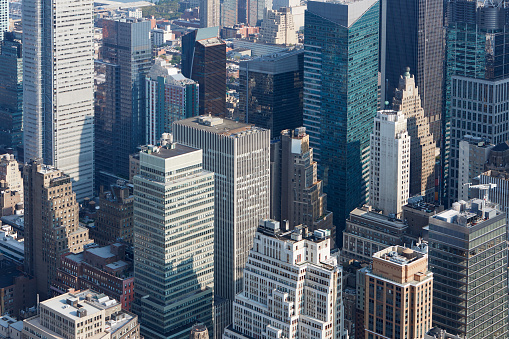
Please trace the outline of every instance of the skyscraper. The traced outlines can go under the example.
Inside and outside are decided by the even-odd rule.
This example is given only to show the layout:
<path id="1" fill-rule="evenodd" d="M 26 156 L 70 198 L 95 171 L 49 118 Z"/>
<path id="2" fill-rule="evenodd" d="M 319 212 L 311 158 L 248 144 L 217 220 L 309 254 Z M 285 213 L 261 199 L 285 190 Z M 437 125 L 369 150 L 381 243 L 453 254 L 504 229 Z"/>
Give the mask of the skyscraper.
<path id="1" fill-rule="evenodd" d="M 394 96 L 394 90 L 399 87 L 400 76 L 407 66 L 414 71 L 416 84 L 419 88 L 425 116 L 430 123 L 430 130 L 436 143 L 440 140 L 442 103 L 444 44 L 443 34 L 444 2 L 440 0 L 427 1 L 419 0 L 406 1 L 402 0 L 389 0 L 382 2 L 381 17 L 380 65 L 382 76 L 382 101 L 389 100 Z"/>
<path id="2" fill-rule="evenodd" d="M 134 246 L 135 292 L 138 305 L 137 312 L 140 317 L 142 333 L 146 338 L 188 338 L 192 327 L 197 322 L 204 322 L 211 333 L 213 326 L 214 234 L 214 174 L 203 169 L 202 164 L 202 150 L 192 148 L 178 144 L 163 142 L 161 146 L 147 146 L 140 153 L 140 174 L 134 177 Z"/>
<path id="3" fill-rule="evenodd" d="M 200 19 L 200 27 L 204 28 L 220 26 L 220 0 L 200 0 L 200 13 L 199 11 Z"/>
<path id="4" fill-rule="evenodd" d="M 190 79 L 186 78 L 180 73 L 177 72 L 177 68 L 168 68 L 161 60 L 157 60 L 151 68 L 145 80 L 146 96 L 145 140 L 147 144 L 156 144 L 163 133 L 171 133 L 173 122 L 198 115 L 199 107 L 199 87 L 198 83 Z"/>
<path id="5" fill-rule="evenodd" d="M 16 39 L 12 33 L 6 33 L 1 48 L 0 63 L 0 143 L 12 148 L 21 147 L 23 144 L 23 72 L 22 43 L 20 39 Z M 0 1 L 0 13 L 2 5 Z"/>
<path id="6" fill-rule="evenodd" d="M 336 220 L 338 243 L 342 243 L 340 235 L 349 212 L 368 200 L 369 168 L 369 137 L 377 108 L 379 19 L 379 2 L 375 0 L 363 0 L 359 1 L 327 2 L 308 1 L 305 23 L 304 90 L 304 126 L 310 137 L 310 146 L 314 148 L 315 153 L 325 185 L 325 191 L 328 195 L 328 205 Z"/>
<path id="7" fill-rule="evenodd" d="M 0 3 L 0 40 L 4 39 L 4 32 L 5 32 L 9 31 L 9 27 L 10 23 L 9 18 L 9 0 L 1 0 Z"/>
<path id="8" fill-rule="evenodd" d="M 224 27 L 225 26 L 232 26 L 238 23 L 238 16 L 239 10 L 238 6 L 239 6 L 238 0 L 220 0 L 220 26 Z M 245 4 L 246 0 L 243 0 Z"/>
<path id="9" fill-rule="evenodd" d="M 508 40 L 509 26 L 505 18 L 509 12 L 504 2 L 479 5 L 477 1 L 456 0 L 448 2 L 447 52 L 445 82 L 445 103 L 443 122 L 442 172 L 445 177 L 442 182 L 446 185 L 442 191 L 448 198 L 443 202 L 449 205 L 458 199 L 458 169 L 459 143 L 466 134 L 476 137 L 486 138 L 494 145 L 509 139 L 509 117 L 507 111 L 509 96 L 506 90 L 509 85 L 509 64 L 505 61 L 509 48 Z"/>
<path id="10" fill-rule="evenodd" d="M 226 46 L 224 42 L 218 38 L 218 27 L 212 27 L 195 30 L 182 37 L 182 74 L 186 77 L 196 81 L 199 85 L 199 109 L 200 115 L 209 114 L 219 116 L 224 116 L 226 112 Z"/>
<path id="11" fill-rule="evenodd" d="M 52 165 L 70 176 L 78 200 L 92 196 L 94 181 L 94 92 L 93 29 L 93 0 L 85 0 L 73 3 L 71 11 L 67 2 L 28 0 L 22 2 L 23 42 L 23 101 L 24 127 L 24 155 L 26 160 L 42 158 L 45 164 Z"/>
<path id="12" fill-rule="evenodd" d="M 423 252 L 420 248 L 412 249 L 400 246 L 390 246 L 374 254 L 372 267 L 363 269 L 366 273 L 360 276 L 366 278 L 357 282 L 364 291 L 358 295 L 364 295 L 364 334 L 361 338 L 423 338 L 426 332 L 432 327 L 433 283 L 433 273 L 429 270 L 427 248 Z"/>
<path id="13" fill-rule="evenodd" d="M 278 221 L 261 219 L 244 272 L 244 291 L 236 296 L 234 303 L 234 324 L 225 331 L 224 338 L 239 339 L 262 337 L 269 338 L 344 338 L 344 321 L 342 293 L 342 268 L 337 261 L 337 257 L 331 256 L 330 231 L 316 230 L 312 233 L 303 225 L 291 231 L 282 230 Z"/>
<path id="14" fill-rule="evenodd" d="M 151 57 L 150 22 L 142 19 L 128 18 L 113 20 L 102 20 L 103 43 L 101 51 L 102 59 L 95 66 L 103 72 L 104 82 L 103 86 L 96 95 L 96 107 L 97 115 L 95 120 L 96 140 L 96 162 L 97 186 L 102 185 L 108 186 L 116 182 L 117 175 L 126 179 L 129 175 L 129 154 L 134 153 L 139 145 L 145 144 L 145 78 L 151 66 Z M 99 98 L 104 99 L 98 103 Z M 111 149 L 116 149 L 112 154 Z M 103 93 L 104 97 L 98 95 Z"/>
<path id="15" fill-rule="evenodd" d="M 434 201 L 435 183 L 435 152 L 436 144 L 430 131 L 429 119 L 426 116 L 421 104 L 420 87 L 415 86 L 415 78 L 410 75 L 410 69 L 406 67 L 406 72 L 400 77 L 398 86 L 395 90 L 395 96 L 393 99 L 393 109 L 402 112 L 407 120 L 407 127 L 408 133 L 411 139 L 410 158 L 410 196 L 421 195 L 429 202 Z"/>
<path id="16" fill-rule="evenodd" d="M 382 210 L 384 215 L 394 214 L 399 218 L 401 215 L 403 206 L 407 204 L 409 193 L 410 169 L 410 148 L 411 139 L 408 133 L 407 126 L 407 120 L 404 115 L 400 112 L 388 110 L 378 112 L 374 122 L 373 132 L 371 133 L 370 150 L 370 203 L 374 208 Z"/>
<path id="17" fill-rule="evenodd" d="M 37 292 L 43 300 L 50 297 L 50 287 L 52 282 L 56 277 L 61 255 L 70 252 L 76 253 L 83 251 L 84 246 L 94 241 L 89 238 L 89 229 L 79 226 L 79 205 L 76 199 L 76 195 L 73 191 L 71 178 L 59 170 L 38 161 L 32 161 L 25 166 L 24 173 L 24 186 L 25 212 L 24 217 L 25 237 L 25 271 L 36 278 L 37 284 Z"/>
<path id="18" fill-rule="evenodd" d="M 205 116 L 175 122 L 173 129 L 175 142 L 191 147 L 203 149 L 203 165 L 204 169 L 214 172 L 216 181 L 215 190 L 215 258 L 214 285 L 215 293 L 225 299 L 232 301 L 235 295 L 241 291 L 243 287 L 242 277 L 243 271 L 249 252 L 252 247 L 254 237 L 260 218 L 269 218 L 269 196 L 270 192 L 269 181 L 269 143 L 270 131 L 230 120 Z"/>
<path id="19" fill-rule="evenodd" d="M 239 120 L 254 124 L 260 127 L 271 130 L 271 138 L 277 138 L 283 130 L 296 128 L 302 126 L 304 50 L 300 49 L 265 55 L 248 61 L 241 61 L 239 68 Z"/>
<path id="20" fill-rule="evenodd" d="M 277 10 L 268 9 L 265 11 L 263 20 L 261 24 L 260 33 L 262 40 L 270 44 L 293 45 L 298 44 L 298 38 L 297 31 L 294 25 L 293 16 L 289 7 L 285 7 Z"/>
<path id="21" fill-rule="evenodd" d="M 453 208 L 440 213 L 429 219 L 429 260 L 434 276 L 433 324 L 454 334 L 471 339 L 496 338 L 505 338 L 509 336 L 507 313 L 509 309 L 507 286 L 508 275 L 507 270 L 508 251 L 507 238 L 507 223 L 505 213 L 498 210 L 496 205 L 482 199 L 474 199 L 467 202 L 463 201 L 454 203 Z"/>

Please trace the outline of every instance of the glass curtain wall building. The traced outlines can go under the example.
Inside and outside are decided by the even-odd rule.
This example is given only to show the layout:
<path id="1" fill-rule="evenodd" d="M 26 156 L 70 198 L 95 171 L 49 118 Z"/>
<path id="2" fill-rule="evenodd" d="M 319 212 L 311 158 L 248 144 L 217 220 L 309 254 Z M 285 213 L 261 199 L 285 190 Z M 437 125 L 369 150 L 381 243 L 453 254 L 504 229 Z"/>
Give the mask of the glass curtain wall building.
<path id="1" fill-rule="evenodd" d="M 445 83 L 445 103 L 442 138 L 442 165 L 443 181 L 442 192 L 446 198 L 443 202 L 448 205 L 455 201 L 458 195 L 458 173 L 459 143 L 466 134 L 476 137 L 487 138 L 493 143 L 499 143 L 508 139 L 509 84 L 509 26 L 506 18 L 509 12 L 504 1 L 489 3 L 461 0 L 453 0 L 448 3 L 448 16 Z"/>
<path id="2" fill-rule="evenodd" d="M 341 243 L 341 231 L 345 226 L 345 221 L 350 211 L 367 201 L 369 177 L 369 156 L 370 134 L 377 109 L 378 83 L 379 2 L 375 0 L 322 2 L 310 1 L 305 14 L 304 95 L 304 125 L 310 137 L 310 145 L 315 151 L 315 157 L 320 167 L 328 199 L 329 209 L 334 213 L 337 227 L 337 243 Z"/>

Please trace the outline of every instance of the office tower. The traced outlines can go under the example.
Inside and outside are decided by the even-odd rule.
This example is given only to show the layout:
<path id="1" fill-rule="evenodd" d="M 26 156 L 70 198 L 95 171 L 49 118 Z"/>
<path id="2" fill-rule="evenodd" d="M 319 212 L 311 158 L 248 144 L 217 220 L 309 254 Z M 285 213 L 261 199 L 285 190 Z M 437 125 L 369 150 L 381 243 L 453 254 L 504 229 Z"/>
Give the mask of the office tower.
<path id="1" fill-rule="evenodd" d="M 111 186 L 109 191 L 101 191 L 99 197 L 99 211 L 98 209 L 94 227 L 90 229 L 90 237 L 94 239 L 94 242 L 100 245 L 107 245 L 117 241 L 121 241 L 131 245 L 133 244 L 133 202 L 134 198 L 132 194 L 132 189 L 123 183 L 119 183 Z"/>
<path id="2" fill-rule="evenodd" d="M 37 292 L 43 300 L 48 299 L 50 287 L 60 263 L 60 256 L 68 252 L 77 253 L 83 251 L 84 246 L 92 242 L 89 238 L 88 229 L 79 225 L 79 205 L 76 199 L 76 193 L 72 190 L 72 179 L 60 170 L 50 166 L 44 165 L 39 161 L 33 160 L 26 165 L 24 171 L 24 190 L 25 212 L 24 216 L 25 238 L 25 271 L 37 279 Z"/>
<path id="3" fill-rule="evenodd" d="M 444 176 L 442 191 L 448 197 L 444 202 L 448 206 L 458 199 L 458 163 L 459 143 L 466 134 L 487 139 L 495 145 L 509 139 L 509 118 L 507 114 L 507 107 L 509 100 L 506 89 L 509 82 L 509 68 L 505 61 L 508 26 L 505 19 L 509 9 L 496 3 L 477 6 L 477 2 L 461 0 L 448 2 L 447 49 L 443 127 L 442 172 Z"/>
<path id="4" fill-rule="evenodd" d="M 161 146 L 146 146 L 140 153 L 140 174 L 134 177 L 134 249 L 135 291 L 137 306 L 137 313 L 140 317 L 143 335 L 148 338 L 181 338 L 188 337 L 192 326 L 197 322 L 205 323 L 211 333 L 213 327 L 214 247 L 214 174 L 202 168 L 202 150 L 163 141 Z"/>
<path id="5" fill-rule="evenodd" d="M 253 240 L 260 218 L 269 218 L 269 196 L 270 192 L 269 179 L 269 149 L 270 131 L 230 120 L 204 116 L 179 121 L 175 123 L 173 129 L 175 141 L 184 145 L 192 147 L 203 149 L 203 168 L 215 173 L 215 219 L 214 232 L 215 236 L 214 261 L 214 290 L 220 297 L 233 301 L 235 295 L 243 289 L 242 277 L 243 271 L 249 252 L 253 244 Z"/>
<path id="6" fill-rule="evenodd" d="M 95 121 L 96 139 L 96 164 L 97 188 L 101 185 L 108 186 L 116 182 L 118 177 L 127 178 L 129 174 L 129 154 L 136 152 L 138 146 L 145 143 L 145 78 L 151 66 L 152 49 L 150 36 L 151 22 L 142 19 L 128 18 L 101 20 L 102 25 L 103 39 L 101 53 L 102 60 L 96 62 L 96 77 L 102 77 L 104 82 L 96 95 L 96 117 Z"/>
<path id="7" fill-rule="evenodd" d="M 364 286 L 364 334 L 361 338 L 413 338 L 418 339 L 423 338 L 425 334 L 432 326 L 433 284 L 433 274 L 428 267 L 428 256 L 426 247 L 417 247 L 413 249 L 400 246 L 390 246 L 374 254 L 372 268 L 365 268 L 365 279 L 357 282 L 360 286 Z"/>
<path id="8" fill-rule="evenodd" d="M 48 3 L 37 0 L 28 0 L 22 2 L 23 42 L 23 81 L 24 153 L 25 161 L 43 159 L 44 164 L 52 166 L 66 173 L 71 179 L 76 196 L 79 201 L 93 195 L 94 177 L 94 115 L 94 85 L 93 0 L 86 0 L 73 4 L 71 11 L 67 2 Z"/>
<path id="9" fill-rule="evenodd" d="M 7 0 L 1 0 L 0 3 L 0 40 L 5 38 L 3 33 L 9 31 L 10 20 L 9 19 L 9 1 Z"/>
<path id="10" fill-rule="evenodd" d="M 8 216 L 19 212 L 20 208 L 22 211 L 23 203 L 23 181 L 18 162 L 15 159 L 14 155 L 10 154 L 0 155 L 0 216 Z"/>
<path id="11" fill-rule="evenodd" d="M 420 94 L 421 88 L 416 86 L 415 77 L 409 74 L 411 69 L 407 68 L 405 73 L 399 79 L 399 84 L 395 91 L 395 95 L 393 99 L 393 109 L 402 112 L 407 120 L 407 127 L 408 133 L 411 139 L 410 154 L 410 196 L 420 195 L 424 197 L 426 201 L 430 202 L 434 201 L 435 183 L 435 152 L 436 144 L 430 131 L 429 117 L 427 117 L 421 103 L 421 98 Z M 441 116 L 439 112 L 438 118 Z"/>
<path id="12" fill-rule="evenodd" d="M 198 83 L 185 77 L 174 68 L 166 67 L 164 61 L 157 60 L 151 68 L 145 80 L 146 96 L 146 123 L 145 142 L 148 144 L 156 144 L 163 133 L 171 133 L 173 122 L 198 115 L 199 107 L 199 87 Z"/>
<path id="13" fill-rule="evenodd" d="M 260 26 L 260 24 L 264 18 L 264 12 L 268 9 L 272 9 L 272 0 L 238 0 L 238 14 L 237 23 L 244 23 L 250 26 Z"/>
<path id="14" fill-rule="evenodd" d="M 330 253 L 330 233 L 325 230 L 316 230 L 312 233 L 303 225 L 291 231 L 281 230 L 279 222 L 272 220 L 261 220 L 255 236 L 253 248 L 250 252 L 244 273 L 244 291 L 236 295 L 234 303 L 233 325 L 225 331 L 224 338 L 238 339 L 259 337 L 274 338 L 344 338 L 343 323 L 342 278 L 342 268 Z"/>
<path id="15" fill-rule="evenodd" d="M 441 0 L 427 1 L 415 0 L 411 1 L 397 0 L 386 0 L 381 6 L 380 68 L 382 75 L 382 102 L 386 100 L 390 101 L 399 85 L 400 76 L 408 66 L 415 74 L 415 80 L 421 98 L 425 116 L 430 125 L 430 131 L 433 136 L 435 144 L 440 140 L 441 130 L 440 120 L 442 111 L 443 91 L 443 84 L 444 40 L 443 36 L 444 14 L 444 4 Z"/>
<path id="16" fill-rule="evenodd" d="M 260 127 L 271 130 L 271 138 L 277 138 L 283 130 L 296 128 L 302 126 L 303 88 L 304 51 L 301 49 L 265 55 L 251 60 L 240 62 L 239 71 L 239 120 L 254 124 Z"/>
<path id="17" fill-rule="evenodd" d="M 317 178 L 317 163 L 313 159 L 313 149 L 309 147 L 309 136 L 305 133 L 305 128 L 301 127 L 294 130 L 285 130 L 281 132 L 281 140 L 279 149 L 276 153 L 281 153 L 280 167 L 277 171 L 280 178 L 280 182 L 279 186 L 271 186 L 272 190 L 279 190 L 279 199 L 276 203 L 280 204 L 280 220 L 288 221 L 288 226 L 292 229 L 296 226 L 303 224 L 307 226 L 310 231 L 318 229 L 328 229 L 334 234 L 332 212 L 327 210 L 327 195 L 323 193 L 323 182 Z"/>
<path id="18" fill-rule="evenodd" d="M 509 336 L 507 315 L 509 303 L 507 292 L 507 226 L 506 215 L 497 209 L 496 205 L 482 199 L 474 199 L 467 202 L 463 201 L 452 204 L 453 208 L 440 213 L 429 220 L 429 260 L 434 276 L 433 324 L 453 334 L 471 339 L 492 338 L 505 338 Z"/>
<path id="19" fill-rule="evenodd" d="M 272 10 L 278 10 L 283 7 L 289 7 L 293 18 L 294 25 L 296 32 L 304 29 L 305 10 L 308 8 L 306 4 L 301 5 L 301 0 L 272 0 Z"/>
<path id="20" fill-rule="evenodd" d="M 217 38 L 218 34 L 218 27 L 210 27 L 210 28 L 194 30 L 182 37 L 182 75 L 199 83 L 199 109 L 200 115 L 208 114 L 215 115 L 224 115 L 226 111 L 226 46 L 224 42 Z"/>
<path id="21" fill-rule="evenodd" d="M 485 166 L 488 160 L 491 150 L 495 147 L 488 142 L 490 141 L 477 137 L 473 137 L 469 135 L 465 135 L 459 143 L 458 166 L 458 196 L 459 200 L 469 200 L 469 185 L 474 179 L 485 171 Z"/>
<path id="22" fill-rule="evenodd" d="M 134 300 L 134 281 L 132 257 L 128 260 L 126 256 L 126 244 L 114 243 L 113 244 L 101 247 L 92 247 L 86 248 L 83 252 L 75 254 L 73 253 L 64 254 L 60 259 L 60 267 L 58 268 L 56 277 L 52 284 L 52 290 L 58 294 L 63 294 L 72 289 L 77 291 L 86 289 L 90 289 L 104 294 L 120 302 L 122 309 L 129 311 Z"/>
<path id="23" fill-rule="evenodd" d="M 260 30 L 261 40 L 269 44 L 286 45 L 294 45 L 298 43 L 297 31 L 295 28 L 293 20 L 293 16 L 289 7 L 284 7 L 277 10 L 273 10 L 269 9 L 264 12 L 264 15 Z"/>
<path id="24" fill-rule="evenodd" d="M 379 16 L 379 2 L 375 0 L 364 0 L 360 1 L 332 2 L 308 1 L 304 34 L 305 38 L 304 75 L 304 126 L 310 137 L 310 146 L 314 148 L 315 156 L 320 168 L 320 173 L 325 185 L 324 191 L 328 194 L 328 206 L 335 216 L 337 231 L 337 243 L 341 243 L 341 232 L 345 226 L 345 221 L 350 211 L 367 201 L 369 178 L 369 136 L 372 129 L 372 123 L 377 111 Z"/>
<path id="25" fill-rule="evenodd" d="M 220 0 L 220 24 L 219 26 L 223 27 L 228 26 L 232 26 L 238 23 L 238 16 L 239 8 L 238 10 L 239 3 L 238 5 L 238 0 Z"/>
<path id="26" fill-rule="evenodd" d="M 200 18 L 200 27 L 202 28 L 215 27 L 220 26 L 220 0 L 200 0 L 200 4 L 199 8 L 200 8 L 199 14 Z"/>
<path id="27" fill-rule="evenodd" d="M 86 290 L 78 292 L 71 292 L 63 294 L 42 302 L 37 306 L 40 310 L 37 315 L 23 321 L 22 337 L 27 339 L 50 338 L 73 338 L 71 339 L 94 337 L 100 338 L 137 339 L 141 338 L 137 315 L 120 309 L 120 304 L 115 300 L 91 290 Z"/>
<path id="28" fill-rule="evenodd" d="M 20 39 L 16 39 L 12 33 L 5 33 L 5 37 L 1 47 L 0 60 L 0 143 L 13 148 L 21 147 L 23 144 L 23 72 L 22 43 Z M 0 13 L 2 9 L 2 5 L 0 1 Z"/>
<path id="29" fill-rule="evenodd" d="M 402 211 L 402 207 L 407 204 L 409 193 L 410 165 L 410 148 L 411 140 L 407 128 L 407 120 L 403 113 L 399 111 L 384 110 L 378 112 L 374 122 L 374 126 L 370 142 L 370 203 L 374 208 L 382 210 L 383 214 L 388 215 L 394 215 L 400 218 Z"/>

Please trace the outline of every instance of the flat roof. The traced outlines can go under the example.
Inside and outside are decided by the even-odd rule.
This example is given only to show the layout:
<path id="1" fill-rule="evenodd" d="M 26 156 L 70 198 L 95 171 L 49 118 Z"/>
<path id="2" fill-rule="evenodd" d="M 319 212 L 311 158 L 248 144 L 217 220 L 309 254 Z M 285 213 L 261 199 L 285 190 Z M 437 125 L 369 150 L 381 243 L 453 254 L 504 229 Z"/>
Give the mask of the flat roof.
<path id="1" fill-rule="evenodd" d="M 73 296 L 69 294 L 66 294 L 41 302 L 41 304 L 59 314 L 70 318 L 74 320 L 79 319 L 78 313 L 78 308 L 68 304 L 66 299 L 73 298 Z M 101 311 L 102 309 L 98 307 L 94 306 L 87 302 L 85 302 L 78 297 L 78 305 L 81 305 L 80 309 L 82 308 L 86 310 L 88 316 L 95 314 Z"/>
<path id="2" fill-rule="evenodd" d="M 175 122 L 175 124 L 180 125 L 191 127 L 202 130 L 222 135 L 231 136 L 241 136 L 247 132 L 256 132 L 265 131 L 265 129 L 254 126 L 256 125 L 238 122 L 234 120 L 228 119 L 222 119 L 222 123 L 215 123 L 212 125 L 208 125 L 200 123 L 200 119 L 203 120 L 213 120 L 218 118 L 214 117 L 201 116 L 199 117 L 194 117 L 182 120 Z"/>
<path id="3" fill-rule="evenodd" d="M 108 246 L 98 247 L 87 249 L 86 252 L 91 253 L 102 258 L 110 258 L 115 256 L 115 254 L 111 253 L 111 250 L 109 244 Z"/>
<path id="4" fill-rule="evenodd" d="M 198 149 L 189 147 L 178 143 L 174 143 L 166 146 L 154 146 L 150 145 L 145 149 L 141 152 L 155 156 L 166 159 L 178 156 L 185 154 L 199 151 Z"/>

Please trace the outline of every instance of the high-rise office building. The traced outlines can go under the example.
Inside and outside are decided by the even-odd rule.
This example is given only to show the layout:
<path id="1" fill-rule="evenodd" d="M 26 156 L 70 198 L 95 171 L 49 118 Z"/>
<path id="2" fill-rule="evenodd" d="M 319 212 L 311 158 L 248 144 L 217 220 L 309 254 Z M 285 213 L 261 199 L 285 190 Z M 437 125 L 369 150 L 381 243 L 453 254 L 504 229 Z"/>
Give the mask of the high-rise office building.
<path id="1" fill-rule="evenodd" d="M 393 109 L 402 112 L 407 120 L 407 127 L 408 133 L 411 139 L 410 158 L 410 196 L 418 195 L 423 196 L 426 201 L 430 202 L 434 201 L 435 185 L 435 152 L 436 144 L 430 131 L 429 119 L 425 114 L 421 101 L 420 91 L 422 87 L 417 87 L 414 76 L 410 75 L 410 70 L 408 67 L 405 73 L 399 79 L 399 84 L 395 91 L 395 95 L 393 99 Z"/>
<path id="2" fill-rule="evenodd" d="M 384 215 L 394 214 L 397 218 L 401 216 L 403 206 L 407 204 L 409 196 L 410 166 L 410 146 L 411 140 L 407 128 L 407 120 L 401 111 L 384 110 L 378 112 L 374 122 L 373 132 L 371 133 L 370 148 L 370 205 L 377 209 L 381 209 Z"/>
<path id="3" fill-rule="evenodd" d="M 20 213 L 23 213 L 23 194 L 24 190 L 23 185 L 22 172 L 20 171 L 18 162 L 12 154 L 4 154 L 0 156 L 0 216 L 7 216 Z"/>
<path id="4" fill-rule="evenodd" d="M 410 1 L 400 0 L 388 0 L 381 3 L 380 69 L 382 74 L 382 102 L 386 100 L 390 101 L 394 95 L 395 89 L 399 87 L 400 76 L 408 66 L 414 72 L 416 84 L 419 88 L 425 116 L 430 124 L 430 130 L 436 143 L 440 140 L 442 104 L 444 45 L 443 29 L 444 19 L 444 2 L 437 0 L 430 1 L 414 0 Z"/>
<path id="5" fill-rule="evenodd" d="M 504 61 L 509 47 L 508 43 L 509 25 L 505 19 L 509 10 L 503 3 L 488 3 L 481 6 L 475 1 L 455 0 L 448 2 L 447 48 L 445 83 L 445 102 L 443 122 L 442 172 L 444 176 L 442 192 L 448 198 L 443 202 L 448 206 L 458 199 L 459 143 L 466 134 L 476 137 L 486 138 L 494 145 L 509 139 L 509 117 L 507 111 L 509 96 L 506 89 L 509 84 L 509 65 Z"/>
<path id="6" fill-rule="evenodd" d="M 238 12 L 237 23 L 244 23 L 250 26 L 260 26 L 260 24 L 264 18 L 264 12 L 268 9 L 272 9 L 272 0 L 237 0 L 238 6 Z"/>
<path id="7" fill-rule="evenodd" d="M 283 130 L 296 128 L 302 126 L 304 50 L 300 49 L 265 55 L 248 61 L 241 61 L 239 68 L 239 120 L 254 124 L 260 127 L 271 130 L 271 138 L 277 138 Z"/>
<path id="8" fill-rule="evenodd" d="M 215 293 L 225 299 L 232 301 L 235 295 L 243 289 L 242 272 L 253 244 L 253 239 L 260 219 L 269 217 L 269 196 L 270 192 L 269 177 L 269 165 L 270 153 L 269 149 L 270 131 L 230 120 L 204 116 L 175 122 L 173 129 L 175 142 L 191 147 L 203 149 L 203 165 L 204 169 L 214 172 L 216 181 L 215 190 L 215 258 L 214 285 Z"/>
<path id="9" fill-rule="evenodd" d="M 377 108 L 379 23 L 379 2 L 375 0 L 350 1 L 327 2 L 309 1 L 307 5 L 304 34 L 305 38 L 304 74 L 304 126 L 310 137 L 310 145 L 314 150 L 325 185 L 324 189 L 328 196 L 328 207 L 334 213 L 337 229 L 337 242 L 341 243 L 340 235 L 349 212 L 361 204 L 366 202 L 368 197 L 369 171 L 369 137 Z"/>
<path id="10" fill-rule="evenodd" d="M 508 318 L 509 302 L 507 291 L 508 274 L 507 269 L 508 255 L 506 215 L 497 209 L 496 205 L 481 199 L 474 199 L 467 202 L 463 201 L 454 203 L 453 208 L 440 213 L 429 219 L 429 260 L 434 276 L 433 324 L 453 334 L 472 339 L 495 338 L 505 338 L 509 336 Z"/>
<path id="11" fill-rule="evenodd" d="M 79 207 L 70 177 L 54 167 L 42 164 L 38 161 L 32 161 L 25 166 L 24 173 L 24 188 L 25 212 L 24 217 L 25 239 L 25 271 L 37 279 L 37 292 L 43 300 L 49 297 L 50 286 L 57 273 L 61 255 L 70 252 L 76 253 L 83 251 L 84 246 L 92 242 L 89 238 L 89 229 L 79 226 Z"/>
<path id="12" fill-rule="evenodd" d="M 8 32 L 10 23 L 9 16 L 9 1 L 7 0 L 1 0 L 0 3 L 0 40 L 5 38 L 4 37 L 4 32 Z"/>
<path id="13" fill-rule="evenodd" d="M 220 0 L 200 0 L 200 9 L 199 13 L 200 17 L 200 27 L 202 28 L 215 27 L 220 26 Z"/>
<path id="14" fill-rule="evenodd" d="M 45 164 L 53 166 L 70 176 L 78 201 L 92 196 L 94 183 L 94 90 L 93 0 L 85 0 L 73 3 L 71 11 L 68 2 L 42 2 L 38 0 L 26 0 L 22 4 L 23 40 L 23 104 L 24 126 L 24 153 L 25 161 L 42 158 Z"/>
<path id="15" fill-rule="evenodd" d="M 459 200 L 469 200 L 469 183 L 472 183 L 474 179 L 483 173 L 491 151 L 495 146 L 486 141 L 481 138 L 465 135 L 459 144 L 458 165 L 458 196 Z"/>
<path id="16" fill-rule="evenodd" d="M 239 6 L 238 0 L 220 0 L 220 26 L 223 27 L 228 26 L 232 26 L 238 23 L 238 16 L 239 10 L 238 6 Z M 247 0 L 244 0 L 244 4 L 245 2 Z"/>
<path id="17" fill-rule="evenodd" d="M 303 225 L 291 231 L 281 230 L 279 222 L 272 220 L 261 220 L 244 272 L 244 291 L 235 297 L 234 306 L 233 325 L 226 330 L 223 338 L 240 339 L 261 337 L 270 338 L 345 338 L 343 329 L 342 268 L 338 263 L 336 257 L 331 256 L 330 232 L 323 230 L 316 230 L 312 233 Z"/>
<path id="18" fill-rule="evenodd" d="M 22 43 L 20 39 L 16 39 L 12 33 L 6 33 L 1 46 L 0 59 L 0 144 L 2 144 L 15 149 L 23 145 L 23 72 Z M 2 9 L 2 4 L 0 1 L 0 13 Z"/>
<path id="19" fill-rule="evenodd" d="M 140 317 L 142 334 L 148 338 L 188 338 L 192 327 L 197 322 L 205 323 L 211 333 L 213 328 L 214 250 L 214 173 L 204 170 L 202 164 L 202 150 L 163 141 L 161 146 L 146 146 L 140 153 L 140 174 L 134 177 L 134 249 L 135 291 L 137 306 L 137 313 Z"/>
<path id="20" fill-rule="evenodd" d="M 271 170 L 275 173 L 271 174 L 278 177 L 277 182 L 273 182 L 270 189 L 280 198 L 272 200 L 272 204 L 278 204 L 270 209 L 279 213 L 270 216 L 287 222 L 290 229 L 302 224 L 307 226 L 310 231 L 318 229 L 328 229 L 334 234 L 332 212 L 327 210 L 327 196 L 323 191 L 323 182 L 317 177 L 317 164 L 313 157 L 313 149 L 309 147 L 309 137 L 305 132 L 305 128 L 301 127 L 294 130 L 285 130 L 281 132 L 281 137 L 272 155 L 279 158 L 275 167 Z"/>
<path id="21" fill-rule="evenodd" d="M 427 248 L 417 247 L 413 249 L 400 246 L 390 246 L 374 254 L 372 268 L 364 268 L 365 274 L 360 276 L 364 278 L 357 282 L 363 292 L 357 295 L 363 295 L 364 323 L 364 333 L 361 338 L 407 338 L 422 339 L 427 331 L 432 328 L 433 282 L 433 273 L 429 270 Z"/>
<path id="22" fill-rule="evenodd" d="M 297 31 L 294 25 L 293 16 L 289 7 L 284 7 L 277 10 L 268 9 L 265 11 L 263 21 L 260 30 L 261 39 L 266 43 L 280 45 L 294 45 L 298 43 Z"/>
<path id="23" fill-rule="evenodd" d="M 163 133 L 171 133 L 173 122 L 199 115 L 199 87 L 198 83 L 185 77 L 174 68 L 168 68 L 164 62 L 157 60 L 151 68 L 146 78 L 146 109 L 145 140 L 147 144 L 156 144 Z"/>
<path id="24" fill-rule="evenodd" d="M 95 144 L 97 188 L 101 185 L 108 186 L 115 183 L 118 177 L 127 178 L 129 174 L 129 154 L 134 153 L 139 145 L 145 144 L 145 78 L 151 66 L 151 53 L 152 49 L 150 35 L 151 24 L 148 20 L 130 18 L 111 20 L 102 20 L 103 42 L 101 52 L 101 60 L 96 63 L 97 77 L 101 76 L 105 79 L 96 96 L 96 114 L 95 122 L 96 140 Z"/>
<path id="25" fill-rule="evenodd" d="M 218 27 L 211 27 L 192 31 L 182 37 L 182 75 L 199 83 L 199 109 L 200 115 L 209 114 L 219 116 L 224 116 L 226 111 L 226 46 L 224 42 L 218 38 Z"/>

